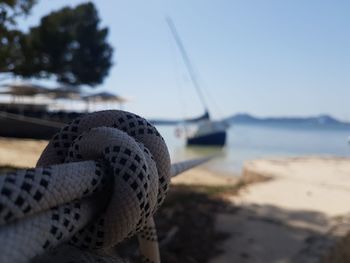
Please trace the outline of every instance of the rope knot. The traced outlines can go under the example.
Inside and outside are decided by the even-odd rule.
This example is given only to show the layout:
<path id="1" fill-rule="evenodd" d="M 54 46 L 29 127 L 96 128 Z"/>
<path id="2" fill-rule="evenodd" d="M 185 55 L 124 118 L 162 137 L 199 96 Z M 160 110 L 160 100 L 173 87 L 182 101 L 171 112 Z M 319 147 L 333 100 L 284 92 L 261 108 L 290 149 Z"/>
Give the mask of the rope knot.
<path id="1" fill-rule="evenodd" d="M 160 258 L 155 225 L 152 215 L 164 200 L 171 177 L 210 159 L 211 157 L 190 160 L 171 165 L 168 151 L 163 139 L 155 128 L 144 119 L 134 114 L 122 111 L 105 111 L 89 114 L 75 120 L 63 128 L 51 140 L 41 155 L 36 168 L 13 171 L 0 176 L 0 262 L 13 262 L 18 263 L 27 262 L 32 259 L 36 262 L 52 262 L 52 255 L 59 262 L 72 262 L 72 257 L 81 262 L 91 262 L 100 256 L 87 250 L 83 252 L 75 247 L 88 248 L 107 248 L 115 245 L 127 237 L 137 233 L 140 252 L 145 261 L 160 263 Z M 64 242 L 69 242 L 75 246 L 60 246 Z"/>
<path id="2" fill-rule="evenodd" d="M 97 209 L 91 213 L 99 213 L 94 221 L 78 231 L 70 241 L 74 244 L 84 248 L 92 248 L 109 247 L 142 230 L 149 219 L 164 200 L 170 180 L 170 157 L 165 142 L 154 126 L 141 117 L 131 113 L 120 111 L 105 111 L 89 114 L 75 120 L 60 131 L 50 142 L 39 159 L 37 166 L 45 166 L 64 163 L 71 163 L 92 160 L 96 161 L 95 174 L 90 180 L 90 184 L 83 191 L 86 207 L 83 202 L 79 202 L 81 211 L 91 206 L 92 201 Z M 107 188 L 113 188 L 110 195 L 105 190 Z M 90 198 L 91 194 L 96 192 L 98 197 Z M 107 198 L 109 203 L 103 208 L 103 203 Z M 105 184 L 104 190 L 96 189 Z M 112 174 L 112 178 L 105 174 Z"/>

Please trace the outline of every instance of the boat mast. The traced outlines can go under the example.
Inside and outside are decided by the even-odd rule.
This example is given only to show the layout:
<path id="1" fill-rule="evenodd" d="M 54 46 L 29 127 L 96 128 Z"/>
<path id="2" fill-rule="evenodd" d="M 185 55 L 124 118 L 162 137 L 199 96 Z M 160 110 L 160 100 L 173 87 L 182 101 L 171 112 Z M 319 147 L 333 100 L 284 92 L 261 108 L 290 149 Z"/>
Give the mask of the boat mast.
<path id="1" fill-rule="evenodd" d="M 174 24 L 171 18 L 169 17 L 165 17 L 166 21 L 174 38 L 177 45 L 179 49 L 181 54 L 189 73 L 191 81 L 195 88 L 204 108 L 207 114 L 208 113 L 209 114 L 207 105 L 206 105 L 204 97 L 198 82 L 192 65 L 188 55 L 181 40 Z"/>

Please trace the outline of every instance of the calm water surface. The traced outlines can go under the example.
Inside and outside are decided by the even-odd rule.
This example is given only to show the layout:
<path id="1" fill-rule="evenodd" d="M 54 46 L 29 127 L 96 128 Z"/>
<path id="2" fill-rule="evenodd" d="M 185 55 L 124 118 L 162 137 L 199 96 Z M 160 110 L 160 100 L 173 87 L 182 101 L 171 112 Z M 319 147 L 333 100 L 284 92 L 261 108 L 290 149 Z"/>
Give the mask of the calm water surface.
<path id="1" fill-rule="evenodd" d="M 249 125 L 232 125 L 228 132 L 227 145 L 222 149 L 194 147 L 186 147 L 184 139 L 175 137 L 175 126 L 159 126 L 157 127 L 167 142 L 171 156 L 173 162 L 219 152 L 220 156 L 206 165 L 207 168 L 216 171 L 234 173 L 238 174 L 241 170 L 244 161 L 260 158 L 278 157 L 307 155 L 336 156 L 350 156 L 350 147 L 347 141 L 350 134 L 350 130 L 330 128 L 302 128 Z"/>

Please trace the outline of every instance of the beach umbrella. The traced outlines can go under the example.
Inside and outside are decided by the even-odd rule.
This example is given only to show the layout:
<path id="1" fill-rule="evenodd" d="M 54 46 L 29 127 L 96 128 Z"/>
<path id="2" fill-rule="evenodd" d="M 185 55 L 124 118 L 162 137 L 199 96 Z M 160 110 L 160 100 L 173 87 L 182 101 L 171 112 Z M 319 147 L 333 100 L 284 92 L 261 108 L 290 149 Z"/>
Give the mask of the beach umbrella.
<path id="1" fill-rule="evenodd" d="M 48 94 L 51 98 L 58 99 L 79 99 L 82 97 L 82 93 L 80 88 L 76 87 L 72 88 L 73 87 L 62 86 L 64 87 L 60 87 L 52 89 L 49 90 Z"/>
<path id="2" fill-rule="evenodd" d="M 87 95 L 82 98 L 85 102 L 86 100 L 86 110 L 89 111 L 90 109 L 90 104 L 93 103 L 93 104 L 98 103 L 104 103 L 102 104 L 109 103 L 119 103 L 120 107 L 121 108 L 122 108 L 122 104 L 128 101 L 129 100 L 124 97 L 122 97 L 109 92 L 98 92 L 100 93 L 91 94 Z"/>
<path id="3" fill-rule="evenodd" d="M 15 83 L 11 84 L 5 84 L 1 86 L 6 88 L 4 89 L 6 90 L 0 91 L 0 94 L 16 96 L 33 96 L 43 94 L 47 94 L 49 90 L 50 89 L 45 88 L 45 87 L 28 83 Z"/>
<path id="4" fill-rule="evenodd" d="M 127 99 L 118 95 L 108 92 L 101 92 L 97 93 L 84 96 L 83 99 L 87 101 L 98 102 L 115 102 L 122 103 L 127 101 Z"/>

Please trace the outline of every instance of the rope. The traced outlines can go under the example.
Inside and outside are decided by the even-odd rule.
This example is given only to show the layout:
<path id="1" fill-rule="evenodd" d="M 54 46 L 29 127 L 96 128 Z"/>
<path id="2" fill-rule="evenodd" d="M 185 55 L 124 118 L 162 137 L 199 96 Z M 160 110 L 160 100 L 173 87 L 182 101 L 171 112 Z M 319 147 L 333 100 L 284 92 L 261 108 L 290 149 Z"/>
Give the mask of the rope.
<path id="1" fill-rule="evenodd" d="M 51 121 L 43 119 L 25 116 L 23 115 L 6 112 L 0 111 L 0 118 L 5 118 L 10 119 L 23 121 L 25 122 L 37 124 L 49 127 L 58 128 L 60 128 L 64 126 L 64 124 L 59 122 Z"/>
<path id="2" fill-rule="evenodd" d="M 216 156 L 214 155 L 212 156 L 211 156 L 195 159 L 185 161 L 176 163 L 172 165 L 171 166 L 171 172 L 170 170 L 171 177 L 174 177 L 194 167 L 204 163 L 210 160 Z"/>
<path id="3" fill-rule="evenodd" d="M 86 115 L 73 121 L 58 132 L 49 143 L 40 157 L 36 168 L 7 173 L 0 178 L 0 262 L 122 262 L 120 258 L 105 257 L 101 251 L 114 246 L 123 240 L 137 234 L 139 242 L 141 255 L 145 262 L 160 262 L 157 238 L 153 215 L 164 200 L 168 189 L 171 177 L 207 160 L 207 158 L 183 162 L 171 166 L 169 154 L 163 139 L 154 126 L 141 117 L 131 113 L 120 111 L 103 111 Z M 96 261 L 101 258 L 105 261 Z"/>

